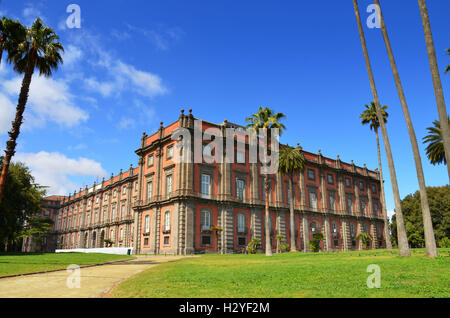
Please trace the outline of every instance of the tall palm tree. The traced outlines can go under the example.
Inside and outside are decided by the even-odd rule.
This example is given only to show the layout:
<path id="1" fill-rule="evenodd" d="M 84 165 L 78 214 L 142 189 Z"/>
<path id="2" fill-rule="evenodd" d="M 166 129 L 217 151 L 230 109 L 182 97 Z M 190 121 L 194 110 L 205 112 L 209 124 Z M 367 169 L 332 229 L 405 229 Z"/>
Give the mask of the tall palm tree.
<path id="1" fill-rule="evenodd" d="M 263 128 L 267 128 L 267 133 L 266 137 L 268 141 L 267 143 L 269 146 L 269 140 L 271 140 L 271 129 L 279 129 L 279 135 L 281 135 L 285 126 L 279 121 L 287 116 L 282 113 L 276 113 L 271 109 L 267 107 L 261 107 L 260 105 L 258 112 L 252 115 L 244 120 L 249 123 L 246 128 L 251 128 L 259 132 L 259 129 Z M 265 256 L 272 256 L 272 249 L 270 239 L 270 229 L 271 225 L 269 223 L 269 197 L 270 181 L 268 175 L 264 174 L 265 207 Z"/>
<path id="2" fill-rule="evenodd" d="M 426 256 L 433 258 L 437 256 L 437 251 L 428 199 L 421 158 L 418 146 L 418 144 L 415 132 L 410 115 L 404 92 L 399 75 L 392 49 L 390 43 L 379 0 L 374 0 L 375 4 L 378 5 L 379 11 L 380 24 L 391 67 L 405 119 L 413 152 L 413 155 L 415 163 L 417 177 L 419 185 L 419 189 L 421 200 L 422 215 L 423 219 L 426 250 Z"/>
<path id="3" fill-rule="evenodd" d="M 7 50 L 13 46 L 13 44 L 17 44 L 18 39 L 17 34 L 18 30 L 24 27 L 18 21 L 14 21 L 3 16 L 0 20 L 0 63 L 1 65 L 3 52 Z"/>
<path id="4" fill-rule="evenodd" d="M 407 239 L 404 223 L 400 197 L 397 180 L 393 158 L 386 127 L 382 117 L 381 108 L 376 88 L 366 44 L 359 11 L 358 7 L 357 0 L 353 0 L 354 9 L 359 33 L 363 51 L 368 74 L 377 114 L 379 121 L 388 161 L 390 176 L 393 192 L 396 214 L 398 231 L 399 251 L 399 255 L 405 257 L 410 256 L 410 252 Z"/>
<path id="5" fill-rule="evenodd" d="M 370 105 L 365 105 L 366 108 L 360 116 L 362 125 L 370 124 L 370 130 L 374 130 L 376 137 L 377 146 L 378 162 L 380 177 L 380 185 L 381 187 L 380 192 L 382 208 L 382 211 L 384 219 L 384 235 L 386 239 L 386 246 L 388 250 L 392 250 L 392 245 L 390 237 L 389 228 L 389 224 L 387 216 L 384 187 L 383 170 L 382 172 L 381 156 L 379 138 L 378 130 L 380 125 L 377 116 L 375 103 L 371 101 Z M 386 105 L 381 107 L 381 111 L 384 123 L 387 123 L 388 112 L 385 110 L 389 107 Z"/>
<path id="6" fill-rule="evenodd" d="M 436 56 L 432 34 L 428 14 L 427 8 L 425 0 L 418 0 L 421 17 L 423 26 L 425 39 L 430 67 L 435 94 L 439 116 L 439 120 L 441 123 L 445 123 L 447 119 L 447 114 L 445 102 L 442 87 L 439 71 L 437 64 Z M 446 160 L 448 162 L 450 162 L 450 125 L 442 125 L 442 137 Z M 450 182 L 450 165 L 447 165 L 448 176 Z"/>
<path id="7" fill-rule="evenodd" d="M 445 72 L 446 74 L 449 70 L 450 72 L 450 66 L 449 64 L 446 68 Z M 448 48 L 447 47 L 446 51 L 449 56 L 450 54 L 450 49 Z"/>
<path id="8" fill-rule="evenodd" d="M 436 120 L 433 123 L 435 127 L 428 127 L 427 129 L 430 134 L 424 137 L 423 140 L 424 144 L 428 143 L 426 150 L 427 156 L 430 162 L 434 165 L 443 163 L 448 164 L 445 157 L 443 144 L 442 137 L 442 131 L 440 125 L 440 121 Z M 450 126 L 450 116 L 448 116 L 448 122 Z"/>
<path id="9" fill-rule="evenodd" d="M 59 64 L 63 63 L 61 55 L 64 49 L 53 29 L 44 25 L 43 21 L 38 17 L 31 27 L 24 29 L 23 36 L 20 42 L 15 50 L 11 49 L 8 52 L 8 62 L 12 63 L 15 71 L 24 75 L 16 110 L 16 115 L 9 133 L 10 139 L 8 140 L 5 152 L 6 154 L 0 177 L 0 202 L 1 200 L 10 161 L 15 152 L 16 142 L 20 132 L 20 128 L 23 118 L 23 114 L 27 102 L 30 85 L 35 68 L 39 70 L 39 74 L 47 77 L 51 76 L 53 71 L 58 69 Z"/>
<path id="10" fill-rule="evenodd" d="M 279 172 L 280 174 L 288 176 L 290 200 L 289 202 L 290 216 L 290 251 L 296 251 L 295 231 L 294 202 L 295 194 L 293 190 L 293 178 L 295 174 L 298 174 L 304 171 L 304 166 L 305 160 L 301 150 L 302 149 L 298 144 L 296 149 L 288 145 L 284 147 L 280 150 L 279 159 Z"/>

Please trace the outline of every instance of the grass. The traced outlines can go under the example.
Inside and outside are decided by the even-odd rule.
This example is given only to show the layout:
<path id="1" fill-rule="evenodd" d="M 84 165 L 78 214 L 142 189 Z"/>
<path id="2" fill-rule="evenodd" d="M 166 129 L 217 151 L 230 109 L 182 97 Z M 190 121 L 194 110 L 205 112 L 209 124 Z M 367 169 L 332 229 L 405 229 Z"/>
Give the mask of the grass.
<path id="1" fill-rule="evenodd" d="M 154 298 L 167 297 L 179 298 L 192 297 L 212 298 L 243 297 L 247 298 L 274 297 L 354 297 L 358 298 L 385 297 L 450 297 L 450 249 L 439 249 L 440 255 L 435 259 L 425 258 L 425 251 L 421 249 L 414 249 L 410 258 L 397 257 L 396 251 L 379 250 L 326 253 L 303 253 L 299 252 L 276 254 L 270 258 L 260 254 L 254 255 L 204 255 L 200 257 L 183 259 L 159 265 L 145 271 L 118 285 L 112 293 L 111 297 L 150 297 Z M 366 270 L 369 264 L 378 264 L 381 270 L 381 288 L 368 289 L 366 282 L 370 274 Z"/>
<path id="2" fill-rule="evenodd" d="M 132 256 L 124 255 L 118 255 L 94 253 L 13 253 L 1 254 L 0 252 L 0 277 L 44 271 L 64 269 L 71 264 L 75 264 L 80 266 L 104 263 L 114 261 L 128 259 L 132 258 Z"/>

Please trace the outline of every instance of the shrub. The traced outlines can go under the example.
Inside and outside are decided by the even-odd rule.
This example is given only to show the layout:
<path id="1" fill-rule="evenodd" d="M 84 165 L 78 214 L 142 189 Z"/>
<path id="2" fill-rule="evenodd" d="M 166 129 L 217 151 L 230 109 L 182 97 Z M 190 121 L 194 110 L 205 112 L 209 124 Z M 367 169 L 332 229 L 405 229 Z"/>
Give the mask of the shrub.
<path id="1" fill-rule="evenodd" d="M 318 232 L 313 235 L 313 240 L 311 240 L 309 241 L 309 245 L 310 249 L 314 252 L 318 252 L 321 250 L 321 246 L 320 243 L 323 239 L 324 238 L 322 233 L 320 232 Z"/>
<path id="2" fill-rule="evenodd" d="M 253 254 L 255 254 L 256 253 L 258 248 L 260 245 L 260 240 L 256 238 L 254 238 L 249 242 L 248 247 L 248 253 Z"/>

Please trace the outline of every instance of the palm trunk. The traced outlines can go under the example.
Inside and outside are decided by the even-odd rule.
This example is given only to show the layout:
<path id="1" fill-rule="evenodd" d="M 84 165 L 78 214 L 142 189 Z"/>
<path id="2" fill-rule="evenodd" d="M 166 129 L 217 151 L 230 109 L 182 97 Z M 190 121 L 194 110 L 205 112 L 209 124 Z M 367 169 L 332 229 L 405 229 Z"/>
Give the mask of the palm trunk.
<path id="1" fill-rule="evenodd" d="M 358 7 L 357 0 L 353 0 L 354 9 L 364 56 L 369 78 L 371 88 L 381 129 L 387 157 L 388 161 L 390 175 L 394 198 L 397 222 L 399 247 L 399 255 L 406 257 L 410 256 L 409 248 L 404 224 L 400 198 L 394 163 L 386 127 L 382 116 L 380 104 L 374 80 L 369 58 Z"/>
<path id="2" fill-rule="evenodd" d="M 268 256 L 272 256 L 272 249 L 270 241 L 270 235 L 269 214 L 269 179 L 267 175 L 264 175 L 265 189 L 265 255 Z"/>
<path id="3" fill-rule="evenodd" d="M 377 148 L 378 158 L 380 177 L 380 185 L 381 187 L 380 192 L 382 208 L 382 211 L 384 219 L 384 234 L 386 242 L 386 247 L 388 250 L 392 250 L 392 245 L 389 230 L 389 224 L 387 214 L 385 198 L 384 186 L 384 182 L 382 170 L 381 157 L 379 139 L 378 130 L 379 129 L 375 128 L 376 139 L 377 143 Z"/>
<path id="4" fill-rule="evenodd" d="M 34 70 L 34 58 L 30 62 L 30 66 L 25 74 L 23 79 L 17 107 L 16 108 L 16 114 L 15 119 L 12 124 L 12 128 L 9 134 L 10 138 L 7 142 L 5 153 L 5 157 L 0 177 L 0 203 L 2 198 L 10 162 L 12 157 L 15 153 L 16 142 L 20 132 L 20 127 L 22 123 L 23 118 L 23 114 L 28 98 L 29 89 L 31 82 L 32 77 Z"/>
<path id="5" fill-rule="evenodd" d="M 436 56 L 432 34 L 425 0 L 418 0 L 424 32 L 424 33 L 432 78 L 438 110 L 444 148 L 449 180 L 450 182 L 450 125 L 445 125 L 448 121 L 445 102 L 442 87 Z"/>
<path id="6" fill-rule="evenodd" d="M 290 207 L 290 251 L 296 251 L 295 229 L 295 225 L 294 206 L 294 195 L 293 186 L 292 175 L 289 179 L 290 203 L 289 201 Z"/>
<path id="7" fill-rule="evenodd" d="M 410 115 L 405 96 L 392 50 L 383 17 L 380 5 L 378 0 L 374 0 L 375 4 L 380 8 L 380 23 L 383 36 L 396 85 L 402 108 L 406 122 L 412 148 L 420 191 L 421 203 L 425 237 L 426 251 L 427 256 L 433 258 L 437 256 L 437 251 L 430 211 L 421 159 L 416 136 Z"/>

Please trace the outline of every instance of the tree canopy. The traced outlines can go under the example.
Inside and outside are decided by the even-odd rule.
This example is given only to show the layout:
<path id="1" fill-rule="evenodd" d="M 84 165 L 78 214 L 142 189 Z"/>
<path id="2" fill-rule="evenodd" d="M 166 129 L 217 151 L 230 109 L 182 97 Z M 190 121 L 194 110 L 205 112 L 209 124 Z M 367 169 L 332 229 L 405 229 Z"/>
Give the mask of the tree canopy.
<path id="1" fill-rule="evenodd" d="M 438 247 L 450 247 L 450 185 L 439 187 L 427 187 L 427 192 L 430 208 L 435 237 Z M 413 194 L 407 195 L 401 202 L 409 245 L 414 248 L 425 246 L 423 227 L 423 220 L 422 216 L 419 191 L 417 191 Z M 396 225 L 395 214 L 392 219 L 391 229 L 392 231 L 392 238 L 396 243 L 397 238 L 396 231 Z"/>
<path id="2" fill-rule="evenodd" d="M 29 169 L 23 163 L 12 163 L 9 168 L 4 193 L 3 199 L 0 203 L 0 242 L 4 244 L 16 242 L 25 236 L 32 235 L 50 230 L 49 225 L 52 221 L 47 218 L 39 218 L 38 216 L 42 210 L 41 201 L 46 191 L 36 183 Z M 4 158 L 0 156 L 0 167 L 2 167 Z"/>

